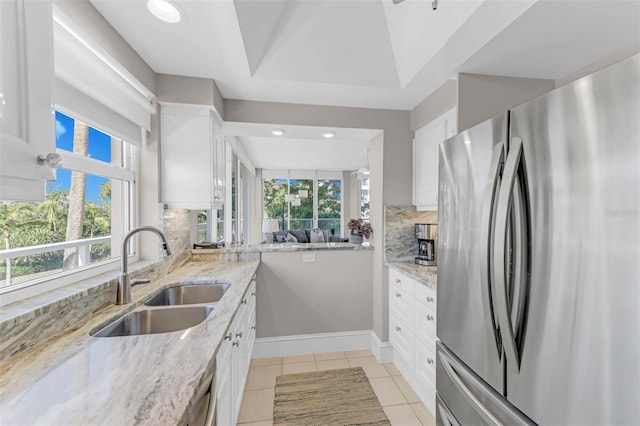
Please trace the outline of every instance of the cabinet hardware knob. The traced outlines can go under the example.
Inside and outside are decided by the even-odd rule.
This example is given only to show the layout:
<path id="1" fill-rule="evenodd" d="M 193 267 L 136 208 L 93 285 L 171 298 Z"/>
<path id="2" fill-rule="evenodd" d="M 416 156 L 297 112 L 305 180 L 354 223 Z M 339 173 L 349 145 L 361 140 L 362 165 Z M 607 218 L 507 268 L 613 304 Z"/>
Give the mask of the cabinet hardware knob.
<path id="1" fill-rule="evenodd" d="M 427 302 L 433 302 L 433 298 L 431 297 L 427 297 Z"/>
<path id="2" fill-rule="evenodd" d="M 235 341 L 237 342 L 233 342 L 232 345 L 232 346 L 239 347 L 239 341 Z"/>
<path id="3" fill-rule="evenodd" d="M 396 327 L 396 331 L 401 332 L 401 327 L 397 326 Z"/>
<path id="4" fill-rule="evenodd" d="M 433 364 L 434 362 L 432 358 L 427 358 L 427 363 L 429 364 Z"/>
<path id="5" fill-rule="evenodd" d="M 238 338 L 242 338 L 243 333 L 241 332 L 237 333 L 236 332 L 236 337 Z"/>
<path id="6" fill-rule="evenodd" d="M 396 293 L 396 297 L 399 298 L 401 297 L 401 294 L 400 293 Z"/>
<path id="7" fill-rule="evenodd" d="M 256 330 L 256 326 L 255 325 L 251 327 L 252 330 Z"/>
<path id="8" fill-rule="evenodd" d="M 233 336 L 233 334 L 234 333 L 230 332 L 224 337 L 224 340 L 231 340 Z"/>
<path id="9" fill-rule="evenodd" d="M 433 316 L 429 315 L 427 315 L 427 319 L 428 321 L 432 321 L 434 320 Z"/>
<path id="10" fill-rule="evenodd" d="M 252 294 L 251 295 L 255 297 L 256 296 L 256 292 L 252 292 Z"/>
<path id="11" fill-rule="evenodd" d="M 247 304 L 247 299 L 246 298 L 242 300 L 241 303 L 243 304 Z"/>
<path id="12" fill-rule="evenodd" d="M 402 283 L 401 282 L 401 280 L 399 279 L 395 279 L 395 282 L 398 284 Z"/>
<path id="13" fill-rule="evenodd" d="M 220 196 L 219 195 L 215 195 L 214 198 L 216 200 L 220 200 Z"/>

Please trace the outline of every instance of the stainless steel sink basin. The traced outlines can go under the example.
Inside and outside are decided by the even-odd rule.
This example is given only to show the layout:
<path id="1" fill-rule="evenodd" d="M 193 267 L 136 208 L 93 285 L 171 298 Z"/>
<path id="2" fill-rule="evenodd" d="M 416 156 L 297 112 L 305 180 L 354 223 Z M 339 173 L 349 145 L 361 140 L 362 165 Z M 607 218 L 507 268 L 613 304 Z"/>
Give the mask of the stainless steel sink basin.
<path id="1" fill-rule="evenodd" d="M 214 303 L 220 300 L 231 284 L 226 283 L 212 283 L 210 284 L 186 284 L 173 287 L 167 288 L 145 301 L 145 305 L 154 306 L 179 305 Z"/>
<path id="2" fill-rule="evenodd" d="M 163 333 L 183 330 L 194 326 L 204 321 L 215 308 L 211 306 L 194 306 L 190 307 L 177 307 L 150 309 L 131 312 L 116 320 L 91 335 L 99 337 L 131 336 L 136 335 Z"/>

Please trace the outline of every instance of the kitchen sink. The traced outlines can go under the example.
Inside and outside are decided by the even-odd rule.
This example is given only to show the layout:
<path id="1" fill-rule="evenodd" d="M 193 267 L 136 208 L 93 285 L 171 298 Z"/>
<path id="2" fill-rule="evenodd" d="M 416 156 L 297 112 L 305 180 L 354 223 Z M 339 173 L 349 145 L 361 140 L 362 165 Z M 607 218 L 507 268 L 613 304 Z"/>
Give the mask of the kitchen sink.
<path id="1" fill-rule="evenodd" d="M 204 321 L 215 308 L 211 306 L 194 306 L 190 307 L 173 307 L 149 309 L 131 312 L 118 319 L 101 329 L 90 334 L 96 337 L 134 336 L 135 335 L 164 333 L 182 330 L 192 327 Z"/>
<path id="2" fill-rule="evenodd" d="M 145 305 L 154 306 L 179 305 L 214 303 L 220 300 L 231 284 L 226 283 L 212 283 L 210 284 L 185 284 L 164 289 L 145 301 Z"/>

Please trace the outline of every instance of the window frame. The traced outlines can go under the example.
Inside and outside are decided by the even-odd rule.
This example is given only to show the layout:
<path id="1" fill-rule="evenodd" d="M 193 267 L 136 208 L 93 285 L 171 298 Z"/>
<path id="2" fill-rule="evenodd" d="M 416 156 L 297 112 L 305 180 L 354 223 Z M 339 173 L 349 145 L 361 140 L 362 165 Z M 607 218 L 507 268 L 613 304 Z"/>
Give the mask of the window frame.
<path id="1" fill-rule="evenodd" d="M 138 224 L 139 210 L 139 187 L 136 177 L 139 169 L 140 155 L 139 148 L 133 144 L 115 137 L 120 146 L 118 149 L 120 165 L 90 158 L 82 156 L 56 147 L 56 153 L 62 157 L 62 164 L 65 169 L 122 181 L 129 183 L 129 191 L 123 191 L 117 203 L 123 207 L 119 210 L 118 219 L 114 217 L 112 209 L 111 250 L 111 258 L 65 271 L 59 271 L 49 275 L 19 283 L 6 287 L 0 288 L 0 306 L 2 306 L 68 285 L 73 282 L 88 279 L 103 273 L 115 270 L 121 260 L 122 253 L 114 258 L 114 249 L 116 254 L 120 251 L 119 243 L 129 229 L 133 229 Z M 138 240 L 134 237 L 130 243 L 127 259 L 129 263 L 136 262 L 139 258 Z M 87 125 L 107 135 L 112 136 L 91 123 Z M 82 120 L 64 112 L 59 111 L 75 120 Z M 115 221 L 121 222 L 116 226 L 112 226 Z M 111 146 L 112 154 L 115 146 Z"/>
<path id="2" fill-rule="evenodd" d="M 313 213 L 312 228 L 318 228 L 319 219 L 318 206 L 319 208 L 318 191 L 318 180 L 336 180 L 340 181 L 341 194 L 340 201 L 340 224 L 339 235 L 344 235 L 345 223 L 344 176 L 343 172 L 339 171 L 313 170 L 279 170 L 263 169 L 260 183 L 262 192 L 261 203 L 261 222 L 265 220 L 264 215 L 264 210 L 265 206 L 264 199 L 264 179 L 281 179 L 287 181 L 287 194 L 290 194 L 291 187 L 290 180 L 312 180 L 313 184 Z M 291 208 L 290 203 L 287 203 L 287 229 L 290 229 L 291 213 Z"/>

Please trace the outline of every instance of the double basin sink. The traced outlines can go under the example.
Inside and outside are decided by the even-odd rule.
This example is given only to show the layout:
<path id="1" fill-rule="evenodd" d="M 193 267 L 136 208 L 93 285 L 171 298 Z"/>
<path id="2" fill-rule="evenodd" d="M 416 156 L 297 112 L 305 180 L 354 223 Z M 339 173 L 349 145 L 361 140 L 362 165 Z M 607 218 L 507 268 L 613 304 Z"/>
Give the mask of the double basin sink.
<path id="1" fill-rule="evenodd" d="M 213 312 L 215 303 L 219 301 L 230 286 L 230 283 L 210 282 L 209 283 L 187 284 L 182 284 L 163 289 L 155 293 L 144 301 L 144 305 L 155 307 L 153 308 L 134 311 L 119 317 L 104 327 L 92 332 L 92 336 L 101 337 L 130 336 L 134 335 L 164 333 L 182 330 L 192 327 L 202 322 Z"/>

